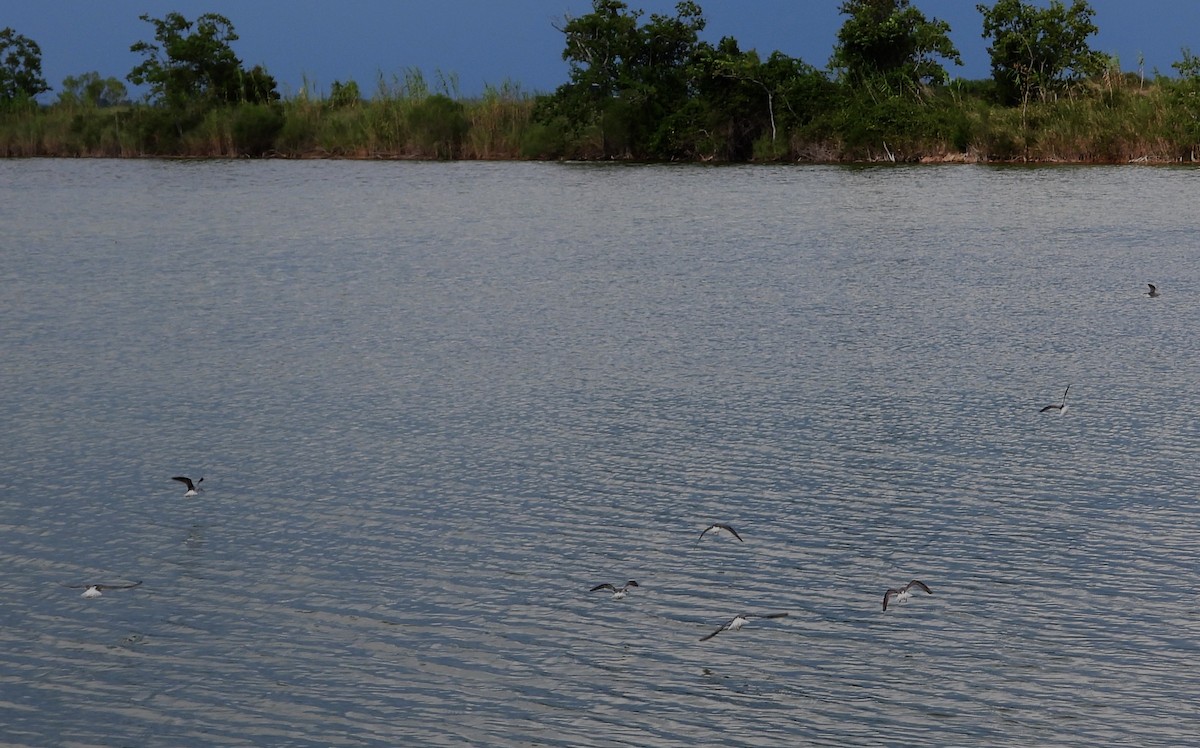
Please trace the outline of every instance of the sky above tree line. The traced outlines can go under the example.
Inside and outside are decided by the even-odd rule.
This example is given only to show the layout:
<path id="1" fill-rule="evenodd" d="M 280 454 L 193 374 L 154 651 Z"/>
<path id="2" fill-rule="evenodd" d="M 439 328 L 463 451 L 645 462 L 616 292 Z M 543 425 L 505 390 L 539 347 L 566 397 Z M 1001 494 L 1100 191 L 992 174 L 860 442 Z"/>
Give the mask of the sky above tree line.
<path id="1" fill-rule="evenodd" d="M 0 0 L 0 27 L 8 26 L 40 44 L 44 76 L 54 90 L 39 98 L 53 102 L 64 78 L 91 71 L 122 80 L 142 59 L 128 50 L 135 41 L 153 41 L 153 26 L 138 19 L 143 12 L 159 18 L 174 10 L 191 20 L 208 11 L 228 17 L 240 38 L 231 46 L 247 67 L 262 64 L 278 80 L 280 93 L 291 97 L 308 82 L 320 95 L 327 94 L 333 81 L 356 81 L 365 95 L 372 93 L 381 73 L 388 81 L 414 67 L 435 87 L 440 76 L 457 80 L 457 94 L 476 96 L 486 87 L 516 82 L 526 93 L 548 93 L 567 81 L 568 67 L 561 57 L 565 39 L 555 28 L 565 17 L 590 13 L 591 0 L 361 0 L 177 0 L 168 3 L 145 0 Z M 845 17 L 837 13 L 841 0 L 697 0 L 709 25 L 700 37 L 714 43 L 724 36 L 736 37 L 742 50 L 756 49 L 764 57 L 777 50 L 819 68 L 826 67 Z M 1090 40 L 1092 49 L 1118 57 L 1122 71 L 1176 75 L 1170 64 L 1181 59 L 1183 47 L 1200 55 L 1200 0 L 1090 0 L 1100 32 Z M 912 0 L 927 17 L 947 21 L 965 65 L 945 64 L 951 77 L 973 79 L 990 78 L 990 65 L 976 0 Z M 676 0 L 626 0 L 629 8 L 673 16 Z M 134 98 L 145 92 L 130 86 Z M 1047 6 L 1049 0 L 1034 0 L 1034 5 Z"/>

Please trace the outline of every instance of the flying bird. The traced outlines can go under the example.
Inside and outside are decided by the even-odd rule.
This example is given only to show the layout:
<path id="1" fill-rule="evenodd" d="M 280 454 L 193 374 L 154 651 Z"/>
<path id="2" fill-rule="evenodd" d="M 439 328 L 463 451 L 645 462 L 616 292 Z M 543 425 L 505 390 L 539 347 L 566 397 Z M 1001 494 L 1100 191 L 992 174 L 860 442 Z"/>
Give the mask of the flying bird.
<path id="1" fill-rule="evenodd" d="M 750 619 L 774 619 L 787 617 L 789 615 L 786 611 L 782 613 L 762 614 L 741 614 L 736 616 L 728 622 L 713 632 L 699 639 L 701 642 L 709 640 L 723 632 L 739 630 L 748 623 Z"/>
<path id="2" fill-rule="evenodd" d="M 612 599 L 617 600 L 622 599 L 627 595 L 631 588 L 640 586 L 635 580 L 629 580 L 625 585 L 619 588 L 609 583 L 603 583 L 591 588 L 590 592 L 602 590 L 610 590 L 613 594 Z"/>
<path id="3" fill-rule="evenodd" d="M 1061 403 L 1048 405 L 1039 410 L 1043 413 L 1052 410 L 1058 410 L 1061 414 L 1066 412 L 1066 402 L 1067 394 L 1071 385 L 1068 385 L 1064 393 Z"/>
<path id="4" fill-rule="evenodd" d="M 883 610 L 886 612 L 889 602 L 894 601 L 900 603 L 904 603 L 908 601 L 911 595 L 911 590 L 914 588 L 920 589 L 929 594 L 933 593 L 926 584 L 919 580 L 914 579 L 900 589 L 893 588 L 886 591 L 883 598 Z"/>
<path id="5" fill-rule="evenodd" d="M 1152 283 L 1148 283 L 1149 290 L 1145 293 L 1150 297 L 1155 297 L 1160 296 L 1156 286 Z"/>
<path id="6" fill-rule="evenodd" d="M 86 588 L 80 597 L 87 598 L 93 598 L 101 596 L 103 590 L 128 589 L 142 585 L 142 580 L 132 584 L 124 585 L 91 584 L 87 585 L 62 585 L 66 587 L 78 589 L 82 588 Z"/>
<path id="7" fill-rule="evenodd" d="M 184 483 L 187 487 L 187 490 L 184 495 L 186 497 L 191 497 L 197 495 L 197 493 L 203 490 L 198 484 L 202 482 L 205 479 L 203 477 L 194 483 L 190 478 L 182 476 L 176 476 L 171 479 Z"/>
<path id="8" fill-rule="evenodd" d="M 710 525 L 702 531 L 695 544 L 698 544 L 705 534 L 713 530 L 716 535 L 723 529 L 731 534 L 741 542 L 745 542 L 744 541 L 735 529 L 730 525 L 722 523 L 715 523 Z"/>

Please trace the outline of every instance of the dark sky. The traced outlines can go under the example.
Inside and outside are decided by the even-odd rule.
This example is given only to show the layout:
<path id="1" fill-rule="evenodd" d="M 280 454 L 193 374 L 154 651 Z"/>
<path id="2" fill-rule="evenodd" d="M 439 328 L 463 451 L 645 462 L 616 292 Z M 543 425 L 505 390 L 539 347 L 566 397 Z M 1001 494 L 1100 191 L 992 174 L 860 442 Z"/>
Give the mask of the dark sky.
<path id="1" fill-rule="evenodd" d="M 590 0 L 341 0 L 337 3 L 314 0 L 73 0 L 0 0 L 0 27 L 10 26 L 42 46 L 44 77 L 57 91 L 64 77 L 90 71 L 123 79 L 140 59 L 128 51 L 132 42 L 153 40 L 153 26 L 138 19 L 143 12 L 159 18 L 174 10 L 191 19 L 210 11 L 228 16 L 240 37 L 233 49 L 247 65 L 263 64 L 277 78 L 284 96 L 294 94 L 307 82 L 323 95 L 334 80 L 356 80 L 365 95 L 374 90 L 381 75 L 388 81 L 415 67 L 434 85 L 440 76 L 457 82 L 457 93 L 475 96 L 487 86 L 515 82 L 526 92 L 549 92 L 566 80 L 562 35 L 551 25 L 565 16 L 589 13 Z M 699 0 L 709 25 L 703 36 L 712 41 L 732 35 L 743 49 L 757 49 L 763 56 L 778 50 L 818 67 L 826 66 L 843 19 L 838 12 L 839 0 Z M 1138 71 L 1141 56 L 1145 72 L 1171 75 L 1184 47 L 1200 54 L 1200 0 L 1091 0 L 1100 32 L 1092 41 L 1092 49 L 1116 55 L 1125 71 Z M 990 76 L 985 40 L 981 36 L 981 17 L 973 0 L 913 0 L 924 15 L 948 21 L 965 65 L 948 68 L 953 76 L 974 79 Z M 651 13 L 673 14 L 674 0 L 629 0 L 628 6 Z"/>

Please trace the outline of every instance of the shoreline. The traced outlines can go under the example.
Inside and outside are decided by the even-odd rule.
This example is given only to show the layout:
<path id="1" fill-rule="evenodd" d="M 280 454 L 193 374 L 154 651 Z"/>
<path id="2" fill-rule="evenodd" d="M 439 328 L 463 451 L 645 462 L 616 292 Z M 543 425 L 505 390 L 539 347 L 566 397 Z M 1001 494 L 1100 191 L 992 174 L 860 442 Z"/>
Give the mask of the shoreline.
<path id="1" fill-rule="evenodd" d="M 1008 159 L 989 158 L 972 153 L 930 153 L 914 157 L 896 158 L 878 157 L 867 159 L 788 159 L 732 161 L 719 161 L 711 159 L 673 160 L 652 160 L 628 158 L 562 158 L 476 157 L 440 158 L 418 155 L 386 153 L 356 154 L 338 154 L 308 152 L 297 154 L 232 155 L 228 154 L 136 154 L 128 155 L 60 153 L 0 154 L 0 160 L 30 160 L 35 159 L 80 160 L 213 161 L 373 161 L 466 163 L 470 162 L 491 163 L 503 162 L 581 164 L 736 166 L 809 165 L 843 166 L 914 165 L 1065 166 L 1181 166 L 1200 165 L 1200 157 L 1189 160 L 1181 158 L 1170 159 L 1145 155 L 1124 160 L 1102 159 L 1074 159 L 1062 157 Z"/>

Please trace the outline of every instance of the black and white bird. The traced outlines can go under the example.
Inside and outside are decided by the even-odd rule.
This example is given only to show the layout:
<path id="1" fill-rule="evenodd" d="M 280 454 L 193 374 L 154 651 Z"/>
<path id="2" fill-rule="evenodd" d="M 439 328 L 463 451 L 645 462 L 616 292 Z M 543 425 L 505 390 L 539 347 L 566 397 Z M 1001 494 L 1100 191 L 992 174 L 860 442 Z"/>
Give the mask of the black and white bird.
<path id="1" fill-rule="evenodd" d="M 190 478 L 182 476 L 176 476 L 171 479 L 184 483 L 187 487 L 187 490 L 184 495 L 186 497 L 191 497 L 196 495 L 203 490 L 199 485 L 204 479 L 203 477 L 198 480 L 194 483 Z"/>
<path id="2" fill-rule="evenodd" d="M 633 580 L 629 580 L 623 587 L 617 587 L 609 583 L 603 583 L 591 588 L 590 592 L 602 590 L 610 590 L 613 594 L 611 599 L 618 600 L 622 599 L 627 595 L 631 588 L 639 587 L 639 584 Z"/>
<path id="3" fill-rule="evenodd" d="M 742 538 L 732 526 L 722 523 L 715 523 L 710 525 L 701 532 L 696 542 L 697 545 L 706 533 L 712 531 L 716 534 L 723 530 L 728 532 L 741 542 L 745 542 Z"/>
<path id="4" fill-rule="evenodd" d="M 883 610 L 886 611 L 890 602 L 904 603 L 908 601 L 911 596 L 911 592 L 914 588 L 922 590 L 930 595 L 932 592 L 926 584 L 919 580 L 914 579 L 901 588 L 893 588 L 886 591 L 883 598 Z"/>
<path id="5" fill-rule="evenodd" d="M 103 590 L 128 589 L 141 585 L 143 581 L 139 581 L 132 584 L 124 585 L 91 584 L 87 585 L 62 585 L 66 587 L 78 589 L 81 588 L 86 588 L 80 597 L 87 598 L 93 598 L 101 596 Z"/>
<path id="6" fill-rule="evenodd" d="M 782 613 L 760 614 L 741 614 L 736 616 L 728 622 L 713 632 L 699 639 L 701 642 L 709 640 L 723 632 L 732 631 L 738 631 L 752 619 L 774 619 L 788 617 L 788 613 L 784 612 Z"/>
<path id="7" fill-rule="evenodd" d="M 1150 297 L 1156 297 L 1160 295 L 1155 284 L 1148 283 L 1149 290 L 1145 293 Z"/>
<path id="8" fill-rule="evenodd" d="M 1071 385 L 1068 385 L 1064 392 L 1061 404 L 1049 404 L 1038 411 L 1043 413 L 1054 410 L 1058 410 L 1060 414 L 1065 413 L 1067 409 L 1066 402 L 1067 394 Z"/>

